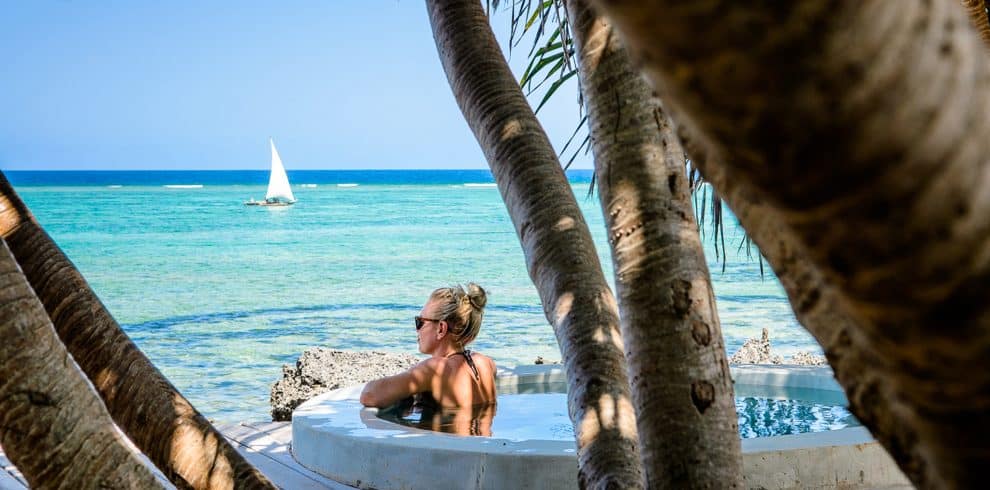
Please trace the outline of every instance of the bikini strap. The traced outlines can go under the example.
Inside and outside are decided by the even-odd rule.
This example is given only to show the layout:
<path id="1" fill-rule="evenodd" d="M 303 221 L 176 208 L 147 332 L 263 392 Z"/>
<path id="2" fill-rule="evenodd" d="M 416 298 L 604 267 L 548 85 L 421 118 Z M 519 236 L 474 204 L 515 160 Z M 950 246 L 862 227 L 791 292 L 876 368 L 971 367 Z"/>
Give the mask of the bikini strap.
<path id="1" fill-rule="evenodd" d="M 476 380 L 480 381 L 480 374 L 472 358 L 470 350 L 466 349 L 464 351 L 456 352 L 448 355 L 448 357 L 455 355 L 463 355 L 469 367 L 472 371 Z"/>

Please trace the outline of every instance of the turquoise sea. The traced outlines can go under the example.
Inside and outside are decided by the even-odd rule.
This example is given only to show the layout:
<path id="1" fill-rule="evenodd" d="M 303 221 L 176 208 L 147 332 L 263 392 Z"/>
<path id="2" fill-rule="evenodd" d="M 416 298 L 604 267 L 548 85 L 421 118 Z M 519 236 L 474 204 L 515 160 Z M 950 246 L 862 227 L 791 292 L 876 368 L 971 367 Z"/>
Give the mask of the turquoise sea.
<path id="1" fill-rule="evenodd" d="M 484 326 L 475 346 L 505 366 L 531 362 L 537 357 L 560 359 L 553 332 L 544 317 L 512 225 L 488 170 L 406 170 L 398 171 L 289 171 L 298 204 L 285 208 L 243 207 L 247 198 L 263 199 L 268 171 L 5 172 L 42 225 L 77 266 L 117 320 L 152 361 L 206 416 L 221 422 L 268 419 L 269 386 L 281 376 L 281 365 L 292 363 L 307 346 L 417 352 L 412 319 L 433 287 L 475 280 L 490 292 Z M 730 354 L 766 327 L 779 354 L 821 350 L 797 323 L 780 287 L 768 268 L 763 278 L 757 261 L 738 248 L 742 232 L 730 217 L 726 226 L 728 255 L 724 272 L 711 243 L 706 243 L 726 346 Z M 571 171 L 569 177 L 593 233 L 607 277 L 611 280 L 611 265 L 598 198 L 588 196 L 591 171 Z"/>

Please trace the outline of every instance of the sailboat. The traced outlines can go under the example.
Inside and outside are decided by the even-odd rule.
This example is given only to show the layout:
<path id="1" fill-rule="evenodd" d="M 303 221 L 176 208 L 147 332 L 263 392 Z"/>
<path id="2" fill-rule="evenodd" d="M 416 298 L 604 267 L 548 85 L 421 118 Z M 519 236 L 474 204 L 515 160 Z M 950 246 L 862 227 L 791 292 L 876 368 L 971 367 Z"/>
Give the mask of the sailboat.
<path id="1" fill-rule="evenodd" d="M 270 138 L 271 154 L 271 169 L 268 187 L 264 201 L 257 201 L 253 199 L 245 202 L 244 205 L 265 206 L 286 206 L 294 204 L 296 201 L 292 192 L 287 175 L 278 153 L 274 144 L 273 139 Z"/>

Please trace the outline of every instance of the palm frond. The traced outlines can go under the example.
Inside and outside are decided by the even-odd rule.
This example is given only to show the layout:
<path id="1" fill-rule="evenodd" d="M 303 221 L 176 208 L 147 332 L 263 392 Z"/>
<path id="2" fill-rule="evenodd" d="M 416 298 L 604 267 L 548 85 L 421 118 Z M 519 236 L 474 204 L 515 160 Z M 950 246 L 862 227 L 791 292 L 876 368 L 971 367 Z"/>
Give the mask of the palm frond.
<path id="1" fill-rule="evenodd" d="M 548 88 L 541 101 L 534 111 L 536 114 L 560 87 L 564 83 L 577 74 L 577 70 L 571 70 L 571 71 L 563 75 L 558 79 Z"/>
<path id="2" fill-rule="evenodd" d="M 582 128 L 584 128 L 587 123 L 588 117 L 587 115 L 583 115 L 581 119 L 577 124 L 574 131 L 567 141 L 564 146 L 561 150 L 561 154 L 563 154 L 574 140 L 575 138 Z M 584 141 L 578 148 L 578 150 L 590 141 L 590 134 L 586 136 Z M 569 161 L 565 169 L 570 165 L 570 161 Z M 571 161 L 573 161 L 572 157 Z"/>
<path id="3" fill-rule="evenodd" d="M 597 174 L 593 171 L 592 176 L 592 177 L 586 197 L 586 199 L 591 199 L 594 195 L 594 191 L 596 187 Z"/>
<path id="4" fill-rule="evenodd" d="M 533 77 L 539 73 L 547 65 L 556 61 L 562 61 L 564 55 L 561 51 L 547 56 L 534 57 L 531 61 L 530 65 L 524 73 L 520 81 L 520 85 L 524 88 L 527 88 L 527 85 L 531 85 Z M 530 88 L 530 93 L 533 91 Z"/>
<path id="5" fill-rule="evenodd" d="M 534 113 L 538 113 L 566 82 L 577 74 L 576 54 L 567 19 L 567 12 L 561 0 L 512 0 L 510 10 L 510 50 L 521 42 L 525 36 L 531 35 L 533 39 L 528 55 L 529 62 L 519 82 L 528 97 L 543 91 Z M 723 273 L 726 269 L 727 261 L 723 203 L 720 197 L 706 183 L 700 172 L 692 165 L 689 157 L 685 154 L 689 185 L 693 197 L 695 213 L 702 239 L 708 239 L 709 232 L 714 245 L 716 263 L 721 262 Z M 584 137 L 568 158 L 564 168 L 568 169 L 578 156 L 590 153 L 592 141 L 587 125 L 588 117 L 585 110 L 583 94 L 580 88 L 577 92 L 580 120 L 560 152 L 561 160 L 580 134 L 584 132 Z M 745 234 L 739 244 L 738 251 L 745 246 L 747 258 L 752 258 L 751 248 L 758 248 Z M 756 253 L 762 278 L 764 273 L 762 253 Z M 500 0 L 486 0 L 490 9 L 497 9 Z M 597 176 L 593 175 L 588 195 L 593 195 Z"/>

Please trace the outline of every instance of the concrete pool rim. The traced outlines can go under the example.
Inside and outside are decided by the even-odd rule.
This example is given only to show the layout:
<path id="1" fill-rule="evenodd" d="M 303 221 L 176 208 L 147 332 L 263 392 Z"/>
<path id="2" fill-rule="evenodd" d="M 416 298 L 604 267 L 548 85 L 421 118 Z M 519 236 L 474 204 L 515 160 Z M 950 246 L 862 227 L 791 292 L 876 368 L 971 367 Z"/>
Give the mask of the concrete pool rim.
<path id="1" fill-rule="evenodd" d="M 378 418 L 376 409 L 363 409 L 357 399 L 362 385 L 327 392 L 304 403 L 293 413 L 293 455 L 300 464 L 329 478 L 360 488 L 572 488 L 576 485 L 576 455 L 573 441 L 517 440 L 451 435 L 398 425 Z M 832 431 L 742 440 L 744 480 L 747 488 L 860 488 L 906 485 L 907 480 L 886 453 L 864 427 L 850 427 Z M 735 384 L 841 391 L 828 366 L 743 365 L 730 367 Z M 515 393 L 514 388 L 525 384 L 567 382 L 561 365 L 534 365 L 499 369 L 499 393 Z"/>

